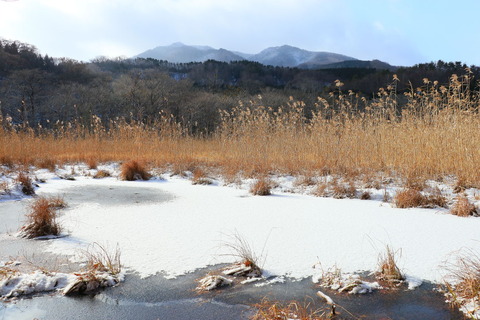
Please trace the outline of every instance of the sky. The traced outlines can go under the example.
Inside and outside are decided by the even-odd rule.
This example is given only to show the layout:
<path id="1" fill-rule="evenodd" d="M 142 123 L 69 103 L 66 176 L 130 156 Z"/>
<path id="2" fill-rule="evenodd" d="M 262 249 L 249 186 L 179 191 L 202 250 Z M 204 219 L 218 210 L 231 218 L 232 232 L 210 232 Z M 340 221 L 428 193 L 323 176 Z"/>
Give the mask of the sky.
<path id="1" fill-rule="evenodd" d="M 286 44 L 312 51 L 325 51 L 338 53 L 364 60 L 378 59 L 394 65 L 408 66 L 420 63 L 441 60 L 480 65 L 480 1 L 476 0 L 236 0 L 0 0 L 0 38 L 25 42 L 35 46 L 40 53 L 55 57 L 64 57 L 86 61 L 102 56 L 113 57 L 130 57 L 152 48 L 179 42 L 191 45 L 203 45 L 248 53 L 257 53 L 266 48 Z"/>

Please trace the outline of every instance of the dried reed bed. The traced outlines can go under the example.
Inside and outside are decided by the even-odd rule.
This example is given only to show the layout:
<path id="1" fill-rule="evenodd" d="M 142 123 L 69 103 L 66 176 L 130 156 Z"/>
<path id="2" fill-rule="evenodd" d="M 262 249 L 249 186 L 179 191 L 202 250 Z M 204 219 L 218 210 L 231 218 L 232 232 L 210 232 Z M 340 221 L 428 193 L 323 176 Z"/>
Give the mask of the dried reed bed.
<path id="1" fill-rule="evenodd" d="M 268 299 L 264 299 L 261 303 L 254 305 L 257 312 L 249 318 L 253 320 L 286 320 L 290 319 L 309 320 L 315 320 L 332 319 L 336 317 L 328 313 L 328 311 L 321 309 L 315 309 L 308 303 L 302 304 L 296 301 L 292 301 L 287 303 L 283 303 L 276 301 L 269 301 Z"/>
<path id="2" fill-rule="evenodd" d="M 120 119 L 104 123 L 96 116 L 87 126 L 77 122 L 56 124 L 54 129 L 24 129 L 15 126 L 7 119 L 1 119 L 0 140 L 0 156 L 14 161 L 28 164 L 37 162 L 41 159 L 54 159 L 59 162 L 88 161 L 94 159 L 98 162 L 137 159 L 155 166 L 173 165 L 186 168 L 200 166 L 220 167 L 230 174 L 241 171 L 246 177 L 271 172 L 299 174 L 316 171 L 343 174 L 380 171 L 404 177 L 410 176 L 429 178 L 452 174 L 471 186 L 480 186 L 480 172 L 478 168 L 480 132 L 480 118 L 478 114 L 480 102 L 478 89 L 471 90 L 471 80 L 468 71 L 463 77 L 453 75 L 449 84 L 442 86 L 425 78 L 424 85 L 399 96 L 396 91 L 398 80 L 395 76 L 391 85 L 379 91 L 375 99 L 368 100 L 350 92 L 341 92 L 341 83 L 337 81 L 337 90 L 327 99 L 320 98 L 315 106 L 306 106 L 301 102 L 289 100 L 284 108 L 274 110 L 262 105 L 261 98 L 240 105 L 221 115 L 221 123 L 214 134 L 207 136 L 194 136 L 172 118 L 164 115 L 148 124 Z"/>

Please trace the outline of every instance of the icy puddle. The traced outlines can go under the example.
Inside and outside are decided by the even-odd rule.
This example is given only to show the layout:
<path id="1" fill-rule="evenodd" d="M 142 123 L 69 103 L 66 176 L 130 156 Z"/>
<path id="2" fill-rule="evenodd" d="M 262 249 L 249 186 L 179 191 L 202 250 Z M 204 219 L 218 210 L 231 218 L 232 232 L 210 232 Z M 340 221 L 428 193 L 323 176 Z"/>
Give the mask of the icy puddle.
<path id="1" fill-rule="evenodd" d="M 311 282 L 312 266 L 320 261 L 327 267 L 336 263 L 346 272 L 375 269 L 379 251 L 385 243 L 404 250 L 400 266 L 407 274 L 429 280 L 438 278 L 439 263 L 451 252 L 467 244 L 479 245 L 477 234 L 480 220 L 454 217 L 435 210 L 416 209 L 408 210 L 394 209 L 377 201 L 323 199 L 302 195 L 281 194 L 269 197 L 252 197 L 242 188 L 211 186 L 193 186 L 189 180 L 173 178 L 167 181 L 127 182 L 110 179 L 95 180 L 81 177 L 76 181 L 53 179 L 39 187 L 38 195 L 62 195 L 70 207 L 61 211 L 60 223 L 64 226 L 68 237 L 53 240 L 37 241 L 18 239 L 11 234 L 21 226 L 26 206 L 30 200 L 0 202 L 0 261 L 22 255 L 39 264 L 43 261 L 55 261 L 58 268 L 71 269 L 74 264 L 66 264 L 63 260 L 96 241 L 109 247 L 118 245 L 122 253 L 122 261 L 128 272 L 126 280 L 117 287 L 107 289 L 94 296 L 64 297 L 57 294 L 47 294 L 0 305 L 0 319 L 79 319 L 92 318 L 135 319 L 247 319 L 251 314 L 251 306 L 266 297 L 272 300 L 312 302 L 319 307 L 326 306 L 315 294 L 319 289 L 331 296 L 339 306 L 340 319 L 353 319 L 348 313 L 369 319 L 462 319 L 463 315 L 449 309 L 442 295 L 432 291 L 433 286 L 426 283 L 415 290 L 378 291 L 362 296 L 335 293 L 318 287 Z M 235 286 L 200 294 L 195 291 L 197 280 L 215 268 L 209 266 L 232 262 L 235 258 L 225 254 L 225 245 L 235 231 L 244 237 L 265 262 L 264 267 L 268 275 L 285 276 L 286 282 L 257 287 L 254 283 Z M 450 239 L 444 235 L 453 230 L 462 230 L 458 237 Z"/>
<path id="2" fill-rule="evenodd" d="M 0 234 L 9 233 L 15 233 L 22 224 L 24 220 L 24 207 L 26 200 L 21 201 L 19 200 L 2 200 L 0 203 Z"/>
<path id="3" fill-rule="evenodd" d="M 78 206 L 88 204 L 93 204 L 104 207 L 108 207 L 132 205 L 142 205 L 159 203 L 172 200 L 174 196 L 157 188 L 152 188 L 140 186 L 117 186 L 114 184 L 108 184 L 104 185 L 98 184 L 100 185 L 78 186 L 70 187 L 63 192 L 64 197 L 68 204 Z M 59 194 L 63 194 L 61 190 Z"/>

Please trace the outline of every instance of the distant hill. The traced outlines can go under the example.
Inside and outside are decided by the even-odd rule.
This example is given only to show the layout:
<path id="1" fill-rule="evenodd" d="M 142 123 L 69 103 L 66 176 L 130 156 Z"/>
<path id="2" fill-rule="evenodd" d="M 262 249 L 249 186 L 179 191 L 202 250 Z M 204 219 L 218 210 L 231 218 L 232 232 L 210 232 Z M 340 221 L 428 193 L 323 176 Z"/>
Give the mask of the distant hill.
<path id="1" fill-rule="evenodd" d="M 309 51 L 286 45 L 278 47 L 271 47 L 266 49 L 255 55 L 251 56 L 249 60 L 259 62 L 265 65 L 269 65 L 287 67 L 300 67 L 303 65 L 321 65 L 340 62 L 348 60 L 357 60 L 354 58 L 334 53 L 326 52 L 315 52 Z"/>
<path id="2" fill-rule="evenodd" d="M 299 66 L 299 68 L 310 69 L 330 69 L 351 68 L 379 69 L 384 70 L 395 71 L 399 68 L 386 63 L 379 60 L 371 60 L 366 61 L 362 60 L 349 60 L 335 63 L 318 65 L 306 63 Z"/>
<path id="3" fill-rule="evenodd" d="M 215 49 L 208 46 L 191 46 L 178 42 L 168 46 L 159 46 L 153 49 L 148 50 L 136 56 L 142 58 L 152 58 L 160 60 L 164 60 L 175 63 L 202 62 L 209 60 L 215 60 L 225 62 L 244 60 L 243 57 L 225 49 Z"/>
<path id="4" fill-rule="evenodd" d="M 217 49 L 207 46 L 191 46 L 178 42 L 168 46 L 159 46 L 153 49 L 146 51 L 135 56 L 141 58 L 152 58 L 177 63 L 202 62 L 209 60 L 214 60 L 223 62 L 227 62 L 245 60 L 258 62 L 264 65 L 268 65 L 282 67 L 296 67 L 304 69 L 349 68 L 371 68 L 380 69 L 393 70 L 396 68 L 386 63 L 378 60 L 368 61 L 362 61 L 355 58 L 335 53 L 327 52 L 318 52 L 310 51 L 287 45 L 268 48 L 256 54 L 251 54 L 239 52 L 235 52 L 224 49 Z"/>

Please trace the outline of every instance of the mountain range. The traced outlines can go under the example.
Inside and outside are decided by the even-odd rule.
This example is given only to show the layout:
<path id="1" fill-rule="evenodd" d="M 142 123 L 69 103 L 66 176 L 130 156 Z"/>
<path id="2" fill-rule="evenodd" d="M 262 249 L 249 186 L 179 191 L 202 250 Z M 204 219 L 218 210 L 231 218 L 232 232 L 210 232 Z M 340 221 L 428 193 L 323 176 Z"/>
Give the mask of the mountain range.
<path id="1" fill-rule="evenodd" d="M 193 46 L 177 42 L 167 46 L 159 46 L 141 53 L 135 56 L 139 58 L 151 58 L 168 61 L 174 63 L 203 62 L 209 60 L 214 60 L 223 62 L 227 62 L 245 60 L 257 62 L 262 64 L 283 67 L 294 67 L 306 69 L 349 68 L 369 68 L 393 70 L 396 68 L 387 63 L 378 60 L 366 61 L 335 53 L 327 52 L 318 52 L 310 51 L 287 45 L 267 48 L 256 54 L 250 54 L 222 49 L 215 49 L 209 46 Z"/>

